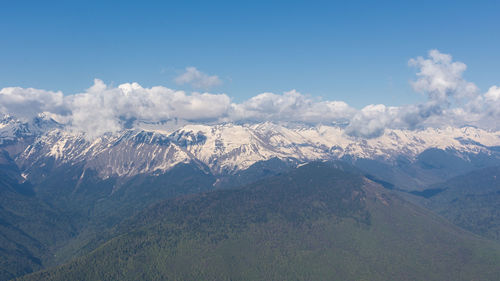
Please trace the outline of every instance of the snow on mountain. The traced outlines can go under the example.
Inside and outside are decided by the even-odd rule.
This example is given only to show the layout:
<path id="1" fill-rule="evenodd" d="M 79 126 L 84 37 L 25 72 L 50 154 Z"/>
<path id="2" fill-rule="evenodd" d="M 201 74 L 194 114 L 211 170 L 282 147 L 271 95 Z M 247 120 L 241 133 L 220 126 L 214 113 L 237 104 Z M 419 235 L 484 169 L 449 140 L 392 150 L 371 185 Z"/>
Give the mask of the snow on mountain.
<path id="1" fill-rule="evenodd" d="M 0 120 L 0 144 L 3 144 L 14 141 L 18 138 L 30 132 L 29 131 L 27 124 L 20 121 L 8 115 L 4 115 Z"/>
<path id="2" fill-rule="evenodd" d="M 8 143 L 17 141 L 25 138 L 34 137 L 52 129 L 59 127 L 60 128 L 61 126 L 57 124 L 54 120 L 42 114 L 40 115 L 29 122 L 24 122 L 14 117 L 9 115 L 5 115 L 0 117 L 0 145 L 4 145 Z"/>
<path id="3" fill-rule="evenodd" d="M 377 159 L 389 162 L 402 155 L 413 161 L 420 153 L 429 148 L 451 149 L 462 155 L 469 153 L 491 153 L 490 147 L 500 146 L 500 132 L 491 132 L 472 127 L 416 130 L 387 130 L 381 137 L 370 139 L 353 138 L 347 135 L 341 127 L 321 125 L 315 126 L 285 126 L 268 122 L 255 124 L 219 124 L 215 125 L 193 124 L 181 124 L 165 126 L 161 124 L 147 124 L 139 128 L 125 130 L 115 134 L 106 134 L 91 140 L 82 134 L 68 131 L 59 126 L 23 125 L 12 118 L 4 118 L 0 124 L 0 143 L 14 139 L 23 134 L 34 134 L 29 128 L 37 128 L 36 137 L 16 158 L 19 167 L 28 174 L 31 169 L 41 166 L 48 159 L 53 159 L 55 165 L 72 164 L 81 164 L 97 171 L 102 178 L 113 176 L 131 176 L 144 173 L 154 174 L 163 172 L 180 163 L 196 163 L 202 166 L 206 166 L 215 174 L 231 173 L 247 168 L 256 162 L 270 159 L 276 157 L 282 159 L 293 159 L 299 163 L 314 160 L 338 159 L 344 157 Z"/>
<path id="4" fill-rule="evenodd" d="M 102 178 L 113 176 L 130 176 L 143 173 L 151 173 L 164 171 L 180 163 L 189 163 L 195 158 L 176 144 L 167 139 L 165 135 L 149 132 L 128 130 L 116 135 L 104 135 L 90 142 L 84 135 L 58 130 L 54 130 L 37 138 L 34 143 L 26 148 L 17 158 L 17 162 L 20 167 L 28 171 L 39 163 L 43 164 L 48 157 L 54 159 L 56 165 L 67 164 L 76 164 L 83 163 L 84 167 L 97 170 Z"/>

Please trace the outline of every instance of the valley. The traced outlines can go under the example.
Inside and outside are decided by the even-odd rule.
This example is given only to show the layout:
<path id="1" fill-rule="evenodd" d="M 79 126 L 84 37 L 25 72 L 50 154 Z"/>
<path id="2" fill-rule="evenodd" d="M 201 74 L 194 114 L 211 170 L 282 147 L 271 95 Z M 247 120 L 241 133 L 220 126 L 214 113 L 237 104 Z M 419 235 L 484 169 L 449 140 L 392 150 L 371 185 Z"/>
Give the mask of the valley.
<path id="1" fill-rule="evenodd" d="M 167 130 L 165 124 L 156 124 L 92 138 L 70 131 L 55 121 L 42 117 L 31 123 L 24 123 L 5 117 L 1 130 L 1 234 L 3 241 L 0 280 L 24 276 L 20 280 L 70 280 L 82 275 L 84 280 L 189 279 L 221 280 L 276 279 L 280 276 L 295 276 L 300 279 L 329 280 L 337 275 L 342 279 L 409 280 L 422 276 L 426 279 L 489 280 L 498 273 L 494 265 L 500 261 L 498 201 L 500 156 L 498 134 L 474 128 L 434 129 L 419 132 L 391 131 L 376 139 L 362 140 L 345 135 L 340 127 L 264 124 L 185 125 Z"/>

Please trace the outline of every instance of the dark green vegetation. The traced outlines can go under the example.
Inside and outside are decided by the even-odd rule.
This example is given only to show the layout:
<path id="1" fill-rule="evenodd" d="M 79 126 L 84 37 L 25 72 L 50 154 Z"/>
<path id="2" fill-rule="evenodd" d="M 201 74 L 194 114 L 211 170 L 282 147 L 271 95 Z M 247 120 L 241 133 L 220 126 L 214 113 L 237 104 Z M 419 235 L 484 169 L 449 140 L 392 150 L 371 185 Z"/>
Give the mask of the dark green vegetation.
<path id="1" fill-rule="evenodd" d="M 48 246 L 69 238 L 74 229 L 70 225 L 69 220 L 62 212 L 36 198 L 32 186 L 28 182 L 22 183 L 22 179 L 17 168 L 6 154 L 0 154 L 0 280 L 7 280 L 20 275 L 40 269 L 43 265 L 42 260 L 50 257 L 50 250 Z"/>
<path id="2" fill-rule="evenodd" d="M 238 171 L 234 174 L 224 176 L 219 179 L 216 184 L 216 188 L 226 188 L 230 187 L 241 186 L 255 182 L 257 180 L 262 179 L 280 174 L 289 171 L 290 169 L 298 164 L 297 161 L 292 160 L 286 161 L 276 158 L 272 158 L 268 160 L 256 162 L 247 169 Z"/>
<path id="3" fill-rule="evenodd" d="M 355 160 L 345 159 L 368 174 L 374 176 L 378 179 L 386 183 L 390 183 L 393 189 L 405 191 L 421 191 L 429 188 L 430 185 L 436 184 L 460 175 L 480 169 L 500 165 L 500 151 L 492 150 L 492 155 L 476 154 L 470 153 L 465 155 L 461 155 L 452 149 L 441 150 L 443 149 L 432 148 L 426 150 L 419 155 L 415 161 L 411 161 L 406 158 L 401 156 L 392 164 L 383 161 L 379 161 L 371 159 L 357 159 Z"/>
<path id="4" fill-rule="evenodd" d="M 162 175 L 140 175 L 130 178 L 110 178 L 103 180 L 98 177 L 96 171 L 79 166 L 67 166 L 55 167 L 50 159 L 32 171 L 31 181 L 25 181 L 15 163 L 4 150 L 0 151 L 0 280 L 6 280 L 48 267 L 63 263 L 73 258 L 84 254 L 94 249 L 109 237 L 108 230 L 114 227 L 122 221 L 153 204 L 169 198 L 211 190 L 216 180 L 214 176 L 200 163 L 180 164 Z M 226 183 L 222 187 L 267 177 L 289 168 L 286 164 L 272 159 L 267 163 L 258 163 L 246 172 L 226 177 Z"/>
<path id="5" fill-rule="evenodd" d="M 158 280 L 166 279 L 217 280 L 353 280 L 494 280 L 498 274 L 500 229 L 500 169 L 494 159 L 458 158 L 453 151 L 428 150 L 414 162 L 403 159 L 392 165 L 372 160 L 346 160 L 361 168 L 362 172 L 344 163 L 313 163 L 294 169 L 298 162 L 273 159 L 256 163 L 246 170 L 216 178 L 202 163 L 180 164 L 163 174 L 141 175 L 130 178 L 113 177 L 101 180 L 96 171 L 80 166 L 55 166 L 49 158 L 34 166 L 27 182 L 8 153 L 0 152 L 0 280 L 8 280 L 20 276 L 27 280 Z M 426 210 L 399 198 L 410 199 L 450 220 L 454 225 Z M 497 241 L 492 241 L 476 236 L 468 231 Z"/>
<path id="6" fill-rule="evenodd" d="M 491 167 L 478 170 L 451 179 L 443 183 L 436 185 L 432 185 L 431 190 L 439 189 L 441 191 L 423 202 L 425 206 L 430 208 L 459 226 L 478 234 L 493 239 L 500 240 L 500 166 L 498 167 Z"/>
<path id="7" fill-rule="evenodd" d="M 155 176 L 138 176 L 124 180 L 116 178 L 102 180 L 98 178 L 95 171 L 89 170 L 84 171 L 80 166 L 52 168 L 51 163 L 47 163 L 37 171 L 38 173 L 32 182 L 25 181 L 16 165 L 7 154 L 0 150 L 0 224 L 0 280 L 6 280 L 32 272 L 48 266 L 59 264 L 94 249 L 97 245 L 93 244 L 100 236 L 102 232 L 150 205 L 170 197 L 210 190 L 215 180 L 213 176 L 194 165 L 178 165 L 167 173 Z"/>
<path id="8" fill-rule="evenodd" d="M 111 178 L 104 180 L 99 179 L 95 171 L 87 170 L 82 178 L 82 172 L 74 167 L 66 167 L 54 172 L 55 176 L 48 177 L 42 182 L 37 184 L 40 188 L 37 192 L 43 200 L 71 213 L 73 223 L 78 231 L 76 235 L 57 248 L 52 263 L 60 263 L 93 249 L 97 246 L 92 243 L 102 232 L 150 205 L 168 198 L 209 190 L 215 181 L 214 177 L 194 165 L 180 164 L 164 174 L 156 176 L 149 176 L 139 175 L 125 180 L 118 178 Z M 56 197 L 53 195 L 59 193 Z"/>
<path id="9" fill-rule="evenodd" d="M 500 274 L 500 247 L 497 243 L 480 238 L 447 222 L 428 211 L 401 199 L 393 193 L 367 180 L 350 167 L 339 163 L 312 163 L 282 174 L 236 189 L 220 190 L 168 200 L 146 209 L 107 233 L 111 238 L 93 251 L 62 266 L 25 276 L 19 280 L 495 280 Z"/>

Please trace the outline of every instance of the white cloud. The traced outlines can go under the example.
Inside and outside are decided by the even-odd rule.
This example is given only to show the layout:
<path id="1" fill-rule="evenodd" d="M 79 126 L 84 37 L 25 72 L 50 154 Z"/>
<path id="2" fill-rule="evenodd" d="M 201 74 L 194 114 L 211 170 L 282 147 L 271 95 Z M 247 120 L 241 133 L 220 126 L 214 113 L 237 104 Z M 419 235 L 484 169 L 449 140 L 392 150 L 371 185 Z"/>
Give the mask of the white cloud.
<path id="1" fill-rule="evenodd" d="M 452 62 L 452 55 L 440 53 L 438 50 L 432 50 L 428 53 L 429 58 L 425 59 L 421 57 L 409 60 L 409 65 L 419 67 L 419 72 L 415 75 L 419 78 L 411 83 L 415 91 L 428 94 L 429 99 L 436 102 L 449 102 L 448 98 L 451 97 L 457 99 L 471 98 L 477 95 L 478 91 L 477 86 L 473 83 L 467 81 L 461 76 L 467 67 L 463 62 Z"/>
<path id="2" fill-rule="evenodd" d="M 345 102 L 339 101 L 327 101 L 315 100 L 303 95 L 296 91 L 292 90 L 281 95 L 270 93 L 263 93 L 253 97 L 246 101 L 240 104 L 233 104 L 230 118 L 234 120 L 269 121 L 286 121 L 316 123 L 324 122 L 326 123 L 347 121 L 353 116 L 356 110 L 348 106 Z"/>
<path id="3" fill-rule="evenodd" d="M 180 85 L 188 84 L 195 88 L 202 89 L 209 89 L 213 87 L 218 86 L 222 84 L 222 80 L 218 76 L 214 75 L 209 75 L 200 71 L 194 67 L 187 67 L 185 72 L 174 79 L 175 82 Z"/>
<path id="4" fill-rule="evenodd" d="M 384 131 L 390 124 L 397 114 L 397 108 L 393 107 L 387 107 L 381 103 L 377 105 L 369 105 L 365 107 L 354 115 L 346 129 L 347 134 L 358 137 L 373 137 L 381 135 Z"/>
<path id="5" fill-rule="evenodd" d="M 29 120 L 35 117 L 40 113 L 49 112 L 60 114 L 64 114 L 66 110 L 63 103 L 63 94 L 60 92 L 54 92 L 30 88 L 10 87 L 6 88 L 0 89 L 0 113 L 5 114 L 12 114 L 19 118 L 26 120 Z"/>
<path id="6" fill-rule="evenodd" d="M 370 138 L 380 136 L 386 128 L 399 129 L 410 129 L 430 127 L 473 125 L 489 129 L 500 129 L 500 126 L 497 121 L 500 117 L 500 87 L 492 86 L 485 95 L 480 95 L 478 87 L 474 83 L 464 80 L 463 74 L 467 67 L 463 62 L 454 62 L 450 54 L 443 54 L 436 50 L 431 50 L 427 58 L 419 57 L 409 60 L 409 65 L 418 67 L 417 79 L 411 83 L 415 91 L 426 94 L 428 99 L 425 103 L 395 107 L 388 107 L 384 105 L 369 105 L 356 113 L 346 129 L 347 133 L 353 136 Z"/>
<path id="7" fill-rule="evenodd" d="M 468 102 L 461 110 L 461 115 L 465 122 L 484 128 L 489 129 L 496 130 L 500 130 L 500 87 L 496 86 L 493 86 L 488 89 L 488 91 L 482 95 L 480 95 Z"/>
<path id="8" fill-rule="evenodd" d="M 493 87 L 490 87 L 487 93 L 485 93 L 484 97 L 487 102 L 496 102 L 500 101 L 500 87 L 496 86 L 491 86 Z"/>
<path id="9" fill-rule="evenodd" d="M 101 80 L 96 79 L 93 86 L 85 92 L 67 97 L 67 102 L 72 110 L 72 117 L 71 124 L 75 129 L 87 132 L 93 135 L 98 135 L 103 133 L 122 129 L 124 121 L 136 119 L 150 121 L 158 121 L 175 118 L 193 121 L 203 121 L 217 119 L 225 115 L 230 105 L 230 99 L 226 94 L 193 93 L 189 95 L 182 91 L 177 91 L 161 86 L 145 88 L 136 83 L 126 83 L 114 88 L 107 87 Z"/>
<path id="10" fill-rule="evenodd" d="M 187 93 L 161 86 L 145 88 L 137 83 L 127 83 L 114 87 L 107 86 L 103 81 L 96 79 L 93 86 L 84 92 L 66 96 L 61 93 L 30 88 L 5 88 L 0 90 L 0 113 L 9 114 L 28 121 L 42 112 L 75 130 L 85 132 L 91 137 L 123 129 L 125 125 L 137 120 L 153 122 L 176 119 L 198 122 L 260 122 L 265 121 L 319 123 L 329 124 L 336 123 L 347 124 L 346 133 L 355 137 L 370 138 L 380 136 L 387 128 L 396 129 L 411 129 L 428 127 L 472 125 L 489 129 L 500 130 L 500 87 L 492 86 L 485 94 L 480 94 L 477 86 L 461 77 L 467 66 L 460 62 L 454 62 L 451 56 L 432 49 L 428 58 L 419 57 L 409 61 L 410 65 L 418 67 L 417 78 L 412 84 L 415 90 L 428 95 L 428 100 L 424 103 L 401 106 L 369 105 L 359 110 L 351 107 L 343 101 L 324 100 L 304 95 L 294 90 L 282 94 L 266 93 L 259 94 L 241 103 L 232 103 L 230 97 L 225 94 L 197 93 Z M 201 73 L 194 68 L 188 68 L 186 73 L 192 73 L 179 80 L 208 87 L 218 81 L 217 77 Z"/>

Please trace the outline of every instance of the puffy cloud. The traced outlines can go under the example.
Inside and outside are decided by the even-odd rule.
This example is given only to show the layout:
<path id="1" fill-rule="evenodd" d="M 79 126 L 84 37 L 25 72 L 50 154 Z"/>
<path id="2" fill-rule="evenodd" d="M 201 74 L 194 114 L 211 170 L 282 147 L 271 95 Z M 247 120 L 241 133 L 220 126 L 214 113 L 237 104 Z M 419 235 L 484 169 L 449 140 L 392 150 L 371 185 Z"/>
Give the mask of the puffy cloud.
<path id="1" fill-rule="evenodd" d="M 346 129 L 347 133 L 353 136 L 369 138 L 381 135 L 386 128 L 397 129 L 410 129 L 430 127 L 474 125 L 480 127 L 498 129 L 500 125 L 495 125 L 500 115 L 500 88 L 492 86 L 486 94 L 480 96 L 478 87 L 474 83 L 464 80 L 463 74 L 467 67 L 464 63 L 453 60 L 451 55 L 442 53 L 436 50 L 430 50 L 427 58 L 419 57 L 409 60 L 409 65 L 418 67 L 417 79 L 411 83 L 415 91 L 425 93 L 428 99 L 425 103 L 395 107 L 389 107 L 382 105 L 368 105 L 354 115 Z"/>
<path id="2" fill-rule="evenodd" d="M 60 92 L 55 92 L 35 89 L 31 88 L 11 87 L 0 89 L 0 113 L 5 114 L 12 114 L 21 119 L 30 120 L 37 116 L 39 113 L 50 112 L 60 114 L 64 114 L 68 110 L 64 107 L 63 100 L 63 94 Z"/>
<path id="3" fill-rule="evenodd" d="M 500 101 L 500 87 L 494 86 L 493 86 L 489 88 L 489 90 L 485 93 L 484 97 L 487 102 L 496 102 Z"/>
<path id="4" fill-rule="evenodd" d="M 458 99 L 469 98 L 474 97 L 478 92 L 478 88 L 474 83 L 468 82 L 461 76 L 467 67 L 463 62 L 452 62 L 452 55 L 440 53 L 438 50 L 432 50 L 428 52 L 429 58 L 425 59 L 421 57 L 409 60 L 409 65 L 418 67 L 419 71 L 417 74 L 418 79 L 412 82 L 413 89 L 418 92 L 427 93 L 430 100 L 437 102 L 448 102 L 448 98 L 451 97 Z"/>
<path id="5" fill-rule="evenodd" d="M 384 133 L 385 128 L 398 129 L 413 129 L 428 126 L 459 125 L 471 123 L 471 114 L 462 108 L 450 108 L 454 101 L 464 102 L 477 97 L 479 91 L 475 84 L 467 81 L 462 76 L 467 67 L 464 63 L 453 61 L 451 55 L 441 53 L 435 49 L 428 52 L 428 58 L 419 57 L 409 60 L 409 65 L 418 67 L 417 79 L 411 83 L 415 91 L 427 94 L 428 99 L 425 103 L 395 107 L 388 107 L 384 105 L 369 105 L 357 112 L 351 120 L 346 130 L 349 135 L 368 138 L 376 137 Z"/>
<path id="6" fill-rule="evenodd" d="M 65 102 L 72 112 L 69 122 L 75 130 L 83 131 L 92 136 L 114 131 L 120 130 L 128 120 L 160 121 L 176 118 L 189 121 L 200 122 L 208 121 L 212 122 L 253 121 L 283 121 L 317 123 L 322 122 L 347 122 L 357 111 L 343 102 L 315 100 L 292 90 L 281 95 L 265 93 L 256 96 L 240 104 L 232 103 L 227 95 L 223 94 L 195 93 L 188 95 L 182 91 L 177 91 L 163 87 L 144 88 L 136 83 L 126 83 L 113 88 L 108 87 L 100 80 L 96 79 L 93 86 L 83 93 L 67 96 Z"/>
<path id="7" fill-rule="evenodd" d="M 346 122 L 355 114 L 356 110 L 348 106 L 345 102 L 339 101 L 327 101 L 315 100 L 303 95 L 296 91 L 292 90 L 281 95 L 270 93 L 263 93 L 253 97 L 246 101 L 240 104 L 233 104 L 232 110 L 230 118 L 234 120 L 265 121 L 289 121 L 296 122 L 319 123 L 324 122 L 328 123 L 335 122 Z"/>
<path id="8" fill-rule="evenodd" d="M 94 85 L 82 93 L 64 96 L 60 92 L 56 93 L 33 89 L 15 88 L 16 95 L 9 95 L 14 89 L 8 88 L 1 90 L 3 100 L 10 100 L 10 103 L 2 102 L 2 111 L 17 116 L 33 117 L 42 112 L 46 112 L 59 122 L 64 123 L 74 130 L 84 132 L 91 137 L 123 129 L 125 125 L 137 120 L 153 122 L 176 119 L 198 122 L 228 122 L 237 121 L 248 122 L 273 121 L 318 123 L 347 122 L 357 111 L 341 101 L 324 101 L 303 95 L 294 90 L 280 95 L 269 93 L 260 94 L 242 103 L 232 103 L 229 97 L 224 94 L 199 93 L 195 92 L 190 94 L 160 86 L 149 88 L 144 88 L 137 83 L 127 83 L 114 87 L 109 87 L 101 80 L 95 78 Z"/>
<path id="9" fill-rule="evenodd" d="M 483 128 L 495 130 L 500 130 L 500 122 L 497 121 L 500 120 L 500 87 L 497 86 L 493 86 L 488 89 L 488 91 L 482 95 L 478 96 L 474 99 L 470 101 L 459 111 L 462 114 L 453 117 L 457 120 L 457 116 L 461 116 L 465 123 L 472 124 Z"/>
<path id="10" fill-rule="evenodd" d="M 193 67 L 186 67 L 185 72 L 174 79 L 175 82 L 180 85 L 188 84 L 195 88 L 202 89 L 208 89 L 222 84 L 222 80 L 218 76 L 214 75 L 211 76 L 198 70 L 197 68 Z"/>
<path id="11" fill-rule="evenodd" d="M 218 119 L 225 115 L 230 105 L 230 98 L 224 94 L 193 93 L 189 95 L 182 91 L 177 91 L 164 87 L 159 86 L 150 88 L 144 88 L 136 83 L 126 83 L 114 88 L 109 88 L 100 80 L 96 79 L 93 86 L 83 93 L 67 96 L 67 102 L 72 111 L 71 125 L 78 130 L 84 131 L 92 135 L 98 135 L 103 133 L 122 129 L 124 122 L 137 119 L 149 121 L 158 121 L 177 118 L 192 121 L 202 121 Z"/>
<path id="12" fill-rule="evenodd" d="M 432 49 L 427 58 L 420 57 L 410 60 L 409 64 L 418 68 L 417 79 L 411 83 L 416 91 L 427 94 L 428 100 L 424 103 L 401 106 L 369 105 L 358 111 L 342 101 L 323 100 L 304 95 L 294 90 L 282 94 L 266 93 L 259 94 L 241 103 L 233 103 L 227 94 L 195 93 L 190 94 L 161 86 L 145 88 L 136 83 L 127 83 L 114 87 L 107 86 L 103 81 L 96 79 L 93 86 L 84 92 L 66 96 L 61 93 L 29 88 L 5 88 L 0 90 L 0 113 L 9 114 L 27 120 L 43 113 L 59 122 L 66 124 L 74 130 L 84 132 L 90 137 L 120 130 L 134 124 L 135 120 L 154 122 L 176 119 L 197 122 L 259 122 L 263 121 L 338 124 L 347 125 L 345 132 L 352 137 L 371 138 L 379 136 L 387 129 L 411 129 L 428 127 L 472 125 L 490 129 L 500 129 L 500 87 L 492 86 L 485 94 L 480 94 L 477 86 L 461 77 L 467 66 L 460 62 L 454 62 L 451 56 Z M 187 68 L 186 73 L 178 77 L 178 83 L 191 83 L 199 87 L 209 87 L 221 82 L 217 77 L 204 74 L 193 68 Z"/>
<path id="13" fill-rule="evenodd" d="M 384 133 L 385 128 L 389 126 L 393 121 L 397 114 L 398 108 L 394 107 L 387 107 L 381 104 L 376 105 L 369 105 L 365 107 L 360 111 L 351 119 L 349 124 L 346 129 L 346 133 L 352 136 L 369 138 L 378 136 Z"/>

